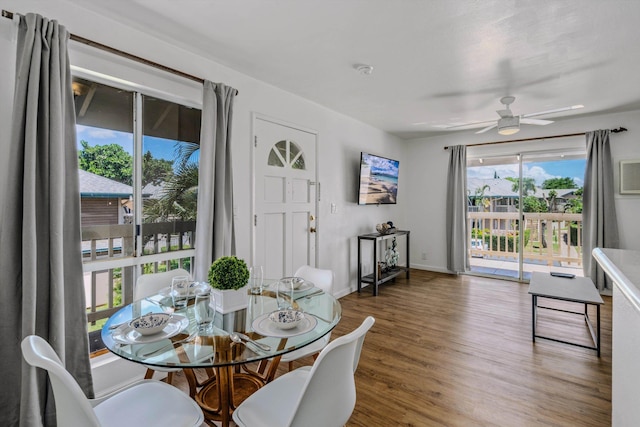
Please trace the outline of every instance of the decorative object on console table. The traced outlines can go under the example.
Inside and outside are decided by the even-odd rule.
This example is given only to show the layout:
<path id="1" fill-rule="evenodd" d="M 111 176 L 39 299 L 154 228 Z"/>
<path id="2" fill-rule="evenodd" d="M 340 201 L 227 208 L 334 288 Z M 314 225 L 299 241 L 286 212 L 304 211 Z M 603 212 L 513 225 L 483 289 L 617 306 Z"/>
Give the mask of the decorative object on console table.
<path id="1" fill-rule="evenodd" d="M 376 225 L 376 229 L 380 235 L 383 235 L 392 234 L 396 232 L 396 228 L 394 226 L 392 221 L 387 221 L 389 222 L 378 224 Z"/>
<path id="2" fill-rule="evenodd" d="M 378 273 L 378 277 L 381 277 L 383 272 L 386 271 L 386 266 L 385 262 L 379 261 L 377 267 Z"/>
<path id="3" fill-rule="evenodd" d="M 246 307 L 248 302 L 246 288 L 249 277 L 249 271 L 245 261 L 234 256 L 226 256 L 218 259 L 213 262 L 210 268 L 208 276 L 210 286 L 213 288 L 216 304 L 216 310 L 223 314 L 241 309 Z"/>
<path id="4" fill-rule="evenodd" d="M 386 250 L 385 259 L 387 267 L 387 271 L 393 271 L 397 267 L 399 258 L 399 253 L 396 248 L 397 244 L 396 237 L 393 237 L 392 243 L 391 247 Z"/>

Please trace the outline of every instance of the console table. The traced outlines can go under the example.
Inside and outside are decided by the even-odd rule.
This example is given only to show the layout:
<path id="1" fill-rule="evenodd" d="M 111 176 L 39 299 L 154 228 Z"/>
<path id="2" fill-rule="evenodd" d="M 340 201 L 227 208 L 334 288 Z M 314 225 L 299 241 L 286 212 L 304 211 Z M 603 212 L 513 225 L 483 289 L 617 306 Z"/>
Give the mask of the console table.
<path id="1" fill-rule="evenodd" d="M 409 278 L 410 240 L 410 231 L 403 230 L 399 230 L 394 233 L 386 234 L 382 235 L 378 233 L 371 233 L 358 236 L 358 292 L 360 292 L 362 287 L 362 283 L 372 283 L 374 297 L 378 295 L 378 286 L 381 284 L 393 279 L 399 275 L 405 272 L 407 280 Z M 380 272 L 378 270 L 378 243 L 387 240 L 405 235 L 406 245 L 405 253 L 406 259 L 406 266 L 397 266 L 391 270 Z M 371 241 L 373 244 L 373 274 L 362 276 L 362 241 Z"/>

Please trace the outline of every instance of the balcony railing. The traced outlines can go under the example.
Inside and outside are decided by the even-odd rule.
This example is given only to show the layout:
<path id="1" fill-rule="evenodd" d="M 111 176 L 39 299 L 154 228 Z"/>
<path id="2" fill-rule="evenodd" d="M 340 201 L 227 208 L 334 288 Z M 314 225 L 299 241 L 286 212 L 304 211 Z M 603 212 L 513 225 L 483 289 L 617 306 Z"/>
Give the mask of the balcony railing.
<path id="1" fill-rule="evenodd" d="M 87 314 L 90 331 L 95 330 L 99 333 L 101 323 L 122 307 L 133 301 L 133 289 L 136 277 L 136 269 L 140 266 L 143 273 L 159 272 L 179 267 L 189 270 L 193 262 L 196 221 L 177 222 L 148 223 L 142 224 L 140 241 L 143 246 L 142 256 L 137 258 L 135 248 L 136 242 L 135 229 L 131 224 L 88 226 L 82 228 L 82 242 Z"/>
<path id="2" fill-rule="evenodd" d="M 523 213 L 524 224 L 523 231 L 524 242 L 523 256 L 526 261 L 541 262 L 549 266 L 564 265 L 577 268 L 582 265 L 582 215 L 566 213 Z M 468 245 L 471 257 L 476 257 L 518 260 L 520 239 L 519 228 L 519 214 L 510 212 L 505 213 L 497 212 L 468 212 Z"/>

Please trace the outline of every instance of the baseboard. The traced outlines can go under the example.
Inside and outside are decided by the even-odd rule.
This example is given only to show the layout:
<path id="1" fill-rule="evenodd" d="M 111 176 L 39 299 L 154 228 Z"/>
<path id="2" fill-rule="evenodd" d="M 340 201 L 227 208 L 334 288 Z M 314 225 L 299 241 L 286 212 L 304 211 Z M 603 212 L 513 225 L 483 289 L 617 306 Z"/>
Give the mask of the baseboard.
<path id="1" fill-rule="evenodd" d="M 420 264 L 411 264 L 410 268 L 415 269 L 442 273 L 449 274 L 455 274 L 445 268 L 435 266 Z"/>

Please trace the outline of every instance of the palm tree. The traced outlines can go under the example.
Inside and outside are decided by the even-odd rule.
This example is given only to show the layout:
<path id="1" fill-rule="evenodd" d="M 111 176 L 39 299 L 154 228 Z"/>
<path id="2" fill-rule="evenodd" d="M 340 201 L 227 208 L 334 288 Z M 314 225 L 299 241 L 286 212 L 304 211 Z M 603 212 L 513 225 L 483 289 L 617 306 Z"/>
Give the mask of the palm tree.
<path id="1" fill-rule="evenodd" d="M 470 193 L 470 190 L 468 190 L 468 195 L 470 204 L 474 206 L 478 206 L 478 200 L 485 210 L 490 206 L 490 199 L 485 197 L 485 192 L 490 191 L 490 187 L 488 184 L 484 184 L 483 186 L 475 189 L 472 197 Z"/>
<path id="2" fill-rule="evenodd" d="M 144 222 L 161 222 L 178 220 L 183 221 L 191 221 L 195 220 L 197 212 L 198 170 L 198 164 L 194 158 L 200 147 L 198 143 L 186 142 L 176 142 L 175 151 L 176 162 L 174 172 L 163 184 L 162 191 L 159 198 L 144 200 Z"/>
<path id="3" fill-rule="evenodd" d="M 527 177 L 523 177 L 522 180 L 523 184 L 522 195 L 527 196 L 530 192 L 534 194 L 536 190 L 535 179 Z M 516 178 L 506 178 L 512 182 L 512 192 L 519 192 L 519 180 Z"/>

